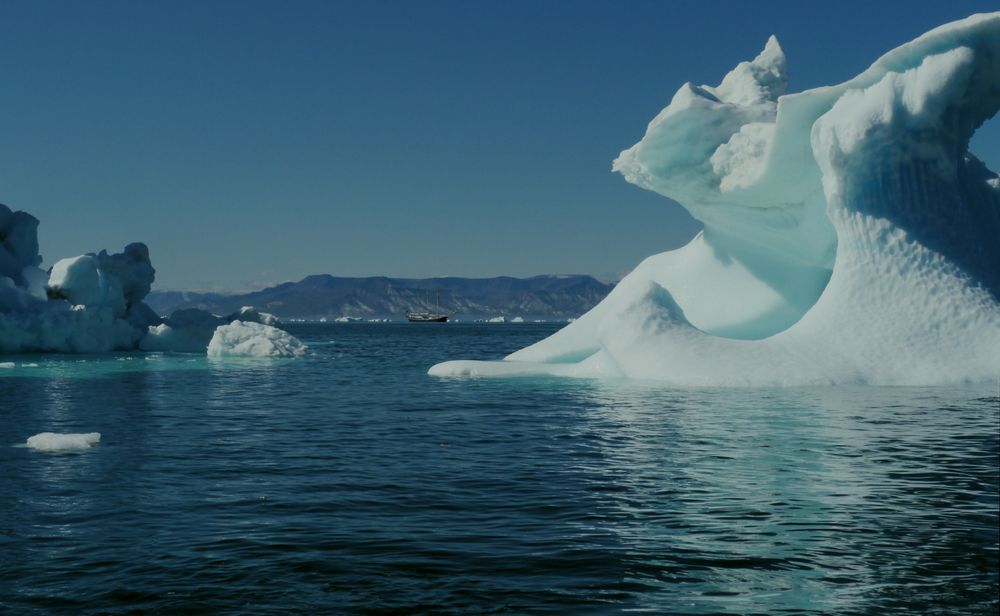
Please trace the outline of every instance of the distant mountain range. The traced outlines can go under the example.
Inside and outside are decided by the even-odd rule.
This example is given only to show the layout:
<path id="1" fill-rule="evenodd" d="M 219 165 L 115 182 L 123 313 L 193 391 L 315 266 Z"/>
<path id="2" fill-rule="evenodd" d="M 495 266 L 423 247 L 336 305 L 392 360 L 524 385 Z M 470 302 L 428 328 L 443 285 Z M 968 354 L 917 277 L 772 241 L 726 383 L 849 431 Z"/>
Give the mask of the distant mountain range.
<path id="1" fill-rule="evenodd" d="M 503 316 L 509 318 L 522 317 L 527 320 L 542 319 L 565 319 L 579 316 L 594 306 L 608 294 L 614 286 L 583 275 L 556 275 L 527 278 L 499 277 L 478 279 L 450 277 L 422 279 L 408 279 L 381 277 L 353 278 L 313 275 L 296 282 L 289 282 L 254 292 L 239 294 L 202 293 L 177 291 L 152 291 L 145 300 L 156 312 L 164 316 L 180 308 L 198 308 L 223 315 L 232 313 L 243 306 L 250 305 L 283 318 L 328 319 L 344 317 L 403 319 L 408 311 L 441 311 L 455 314 L 457 319 L 476 319 Z"/>

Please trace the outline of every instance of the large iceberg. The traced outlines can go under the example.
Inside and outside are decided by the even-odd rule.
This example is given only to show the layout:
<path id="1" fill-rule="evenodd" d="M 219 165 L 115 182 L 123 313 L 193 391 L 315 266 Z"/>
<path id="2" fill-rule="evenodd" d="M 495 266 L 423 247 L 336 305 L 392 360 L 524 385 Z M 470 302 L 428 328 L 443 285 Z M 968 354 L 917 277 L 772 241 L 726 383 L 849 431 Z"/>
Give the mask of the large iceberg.
<path id="1" fill-rule="evenodd" d="M 1000 179 L 968 151 L 969 137 L 1000 108 L 1000 12 L 946 24 L 884 55 L 862 74 L 842 84 L 787 95 L 786 58 L 774 36 L 754 60 L 740 63 L 715 87 L 685 84 L 650 123 L 643 139 L 617 157 L 612 167 L 629 182 L 679 201 L 705 228 L 684 248 L 648 257 L 595 308 L 553 336 L 495 362 L 449 361 L 430 368 L 433 375 L 624 377 L 662 380 L 681 385 L 793 385 L 834 383 L 931 384 L 987 380 L 1000 376 Z"/>

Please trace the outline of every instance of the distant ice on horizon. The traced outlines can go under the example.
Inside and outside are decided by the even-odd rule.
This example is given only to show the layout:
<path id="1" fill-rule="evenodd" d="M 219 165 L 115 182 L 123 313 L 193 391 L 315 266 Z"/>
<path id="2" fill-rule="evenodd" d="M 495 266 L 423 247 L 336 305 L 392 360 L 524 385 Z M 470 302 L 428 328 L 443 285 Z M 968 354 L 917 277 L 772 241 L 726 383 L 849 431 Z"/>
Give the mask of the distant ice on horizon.
<path id="1" fill-rule="evenodd" d="M 433 366 L 428 373 L 439 376 L 543 376 L 648 378 L 686 386 L 750 386 L 854 383 L 923 385 L 983 381 L 1000 377 L 1000 179 L 967 150 L 972 133 L 1000 108 L 1000 12 L 945 24 L 884 55 L 863 73 L 844 83 L 787 95 L 787 61 L 778 41 L 772 36 L 756 59 L 739 63 L 717 86 L 684 84 L 650 124 L 643 139 L 619 155 L 612 167 L 629 182 L 680 202 L 705 228 L 685 247 L 649 257 L 618 284 L 605 300 L 565 329 L 500 361 L 451 361 Z"/>

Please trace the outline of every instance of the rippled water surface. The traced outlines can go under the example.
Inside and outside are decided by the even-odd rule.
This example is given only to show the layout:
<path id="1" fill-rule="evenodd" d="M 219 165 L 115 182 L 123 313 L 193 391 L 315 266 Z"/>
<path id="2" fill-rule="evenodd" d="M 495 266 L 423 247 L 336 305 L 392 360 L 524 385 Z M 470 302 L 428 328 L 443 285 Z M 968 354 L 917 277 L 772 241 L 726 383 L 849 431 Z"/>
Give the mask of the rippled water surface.
<path id="1" fill-rule="evenodd" d="M 315 353 L 299 361 L 213 362 L 198 356 L 13 357 L 0 370 L 0 613 L 229 612 L 495 613 L 820 614 L 852 613 L 997 614 L 998 605 L 998 450 L 1000 410 L 997 387 L 679 390 L 641 383 L 546 380 L 442 380 L 426 376 L 427 367 L 446 358 L 496 358 L 555 331 L 552 325 L 319 324 L 290 327 Z M 23 447 L 26 437 L 41 432 L 101 432 L 99 446 L 79 453 L 43 453 Z"/>

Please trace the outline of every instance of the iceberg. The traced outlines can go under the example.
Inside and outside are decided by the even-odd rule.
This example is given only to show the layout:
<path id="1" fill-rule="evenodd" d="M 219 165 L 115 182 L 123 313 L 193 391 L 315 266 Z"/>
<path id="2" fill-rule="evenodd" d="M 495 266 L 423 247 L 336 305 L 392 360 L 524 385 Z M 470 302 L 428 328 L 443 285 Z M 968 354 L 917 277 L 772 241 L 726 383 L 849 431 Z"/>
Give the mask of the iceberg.
<path id="1" fill-rule="evenodd" d="M 106 250 L 58 260 L 48 272 L 42 270 L 37 235 L 38 220 L 25 212 L 14 212 L 0 203 L 0 353 L 48 352 L 93 353 L 116 350 L 173 351 L 206 353 L 218 327 L 239 321 L 273 326 L 281 324 L 277 317 L 248 306 L 227 317 L 219 317 L 198 309 L 176 311 L 164 320 L 142 301 L 150 291 L 155 275 L 147 247 L 140 243 L 129 244 L 121 253 L 108 254 Z M 288 349 L 305 349 L 302 343 L 285 333 L 280 336 L 268 332 L 265 337 L 271 342 L 273 354 L 282 354 Z M 264 344 L 247 344 L 250 350 L 265 348 Z"/>
<path id="2" fill-rule="evenodd" d="M 928 385 L 990 380 L 1000 375 L 1000 178 L 967 150 L 970 136 L 1000 108 L 1000 12 L 945 24 L 887 53 L 857 77 L 837 85 L 787 95 L 787 62 L 778 40 L 772 36 L 756 59 L 738 64 L 717 86 L 684 84 L 649 125 L 643 138 L 613 161 L 613 169 L 631 183 L 678 201 L 703 224 L 703 231 L 683 248 L 648 257 L 595 308 L 552 336 L 495 362 L 451 361 L 433 366 L 428 373 L 439 376 L 496 376 L 539 375 L 654 379 L 682 386 L 747 386 L 855 383 Z"/>
<path id="3" fill-rule="evenodd" d="M 0 352 L 9 353 L 31 352 L 97 352 L 134 348 L 152 320 L 160 321 L 142 301 L 152 284 L 155 273 L 144 244 L 131 244 L 120 254 L 109 255 L 104 251 L 61 260 L 55 263 L 50 272 L 42 271 L 37 236 L 38 219 L 22 211 L 14 212 L 0 203 Z"/>
<path id="4" fill-rule="evenodd" d="M 216 328 L 207 349 L 208 357 L 298 357 L 306 354 L 306 346 L 297 339 L 284 331 L 262 323 L 237 321 Z"/>
<path id="5" fill-rule="evenodd" d="M 67 433 L 57 433 L 45 432 L 29 437 L 26 442 L 27 447 L 37 451 L 48 452 L 76 451 L 89 449 L 97 444 L 101 438 L 101 434 L 96 432 L 79 434 Z"/>

